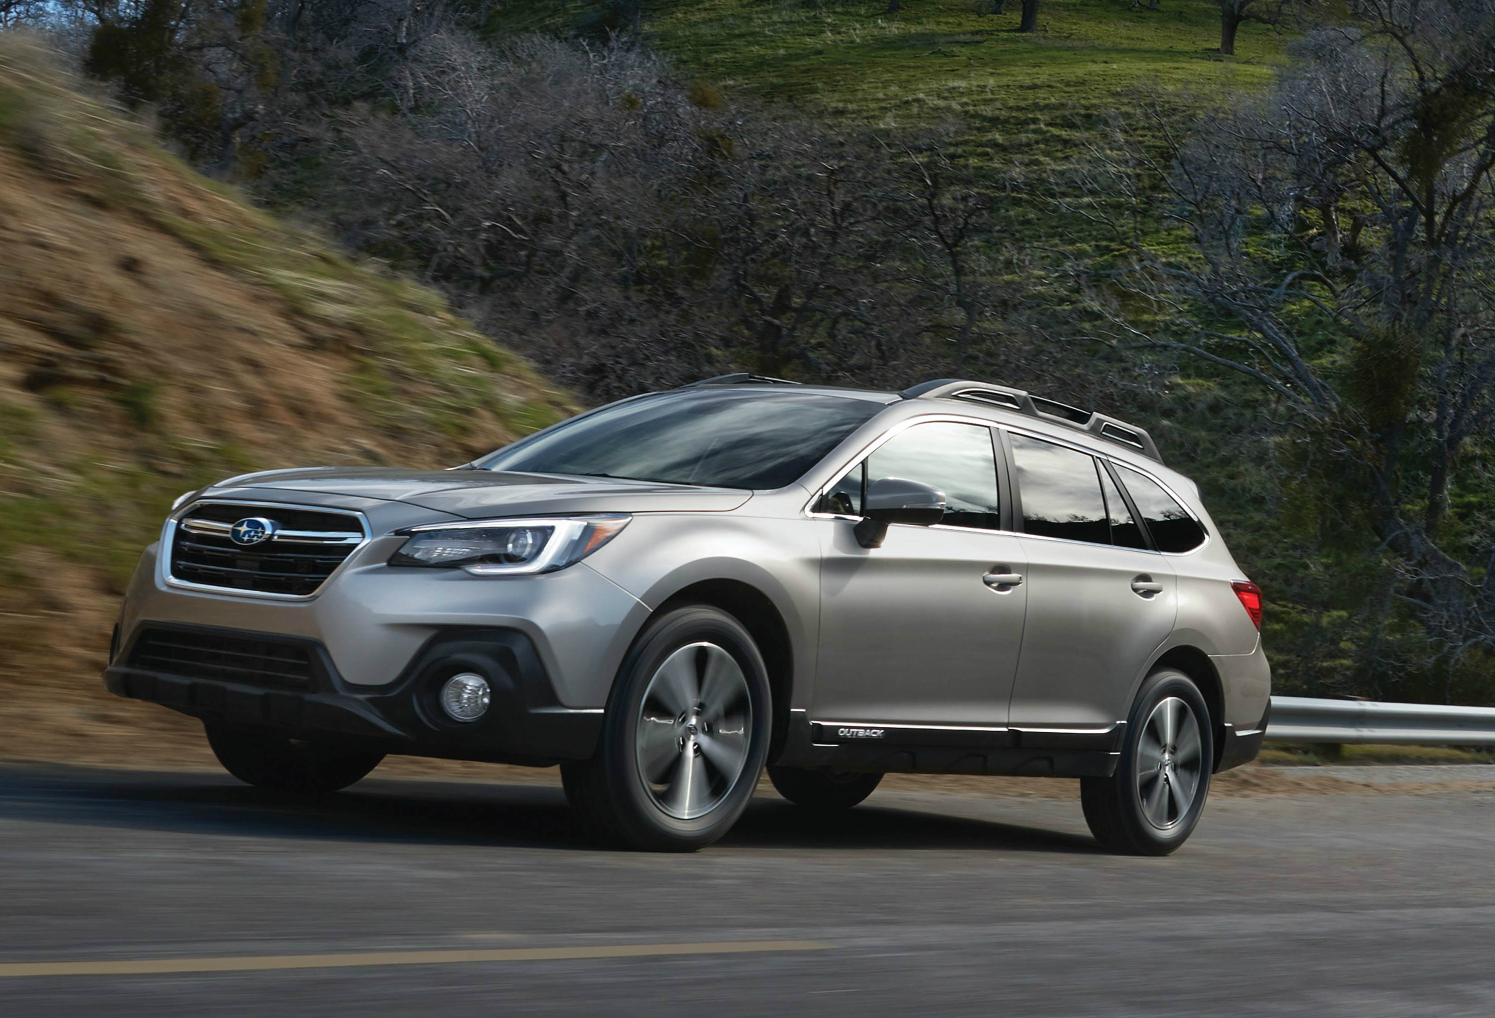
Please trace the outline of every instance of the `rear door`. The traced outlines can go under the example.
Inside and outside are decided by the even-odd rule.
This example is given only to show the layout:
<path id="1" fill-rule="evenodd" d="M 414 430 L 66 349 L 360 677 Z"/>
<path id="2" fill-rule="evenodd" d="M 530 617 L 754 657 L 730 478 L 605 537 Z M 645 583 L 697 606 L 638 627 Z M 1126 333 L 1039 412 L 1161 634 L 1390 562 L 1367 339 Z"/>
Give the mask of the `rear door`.
<path id="1" fill-rule="evenodd" d="M 824 523 L 819 657 L 813 699 L 813 720 L 912 725 L 1004 726 L 1021 642 L 1027 588 L 1020 582 L 996 582 L 1023 573 L 1020 541 L 1001 527 L 1003 513 L 993 429 L 984 424 L 926 420 L 897 433 L 827 491 L 817 507 L 817 514 L 844 516 Z M 898 477 L 934 485 L 946 493 L 948 509 L 942 523 L 931 526 L 892 525 L 881 548 L 861 548 L 852 532 L 866 483 L 884 477 Z"/>
<path id="2" fill-rule="evenodd" d="M 1081 449 L 1014 431 L 1006 435 L 1016 485 L 1015 501 L 1027 570 L 1027 623 L 1009 713 L 1012 728 L 1105 731 L 1127 716 L 1132 685 L 1138 674 L 1173 629 L 1177 611 L 1176 576 L 1165 557 L 1147 547 L 1148 541 L 1105 463 Z"/>

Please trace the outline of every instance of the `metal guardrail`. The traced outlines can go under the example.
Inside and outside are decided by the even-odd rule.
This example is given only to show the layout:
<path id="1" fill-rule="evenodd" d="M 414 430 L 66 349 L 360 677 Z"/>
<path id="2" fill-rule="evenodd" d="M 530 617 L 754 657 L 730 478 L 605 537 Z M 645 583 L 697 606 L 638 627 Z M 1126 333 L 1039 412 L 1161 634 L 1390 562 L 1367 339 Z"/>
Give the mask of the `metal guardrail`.
<path id="1" fill-rule="evenodd" d="M 1280 742 L 1335 744 L 1357 743 L 1472 746 L 1495 745 L 1495 708 L 1394 703 L 1273 696 L 1265 740 Z"/>

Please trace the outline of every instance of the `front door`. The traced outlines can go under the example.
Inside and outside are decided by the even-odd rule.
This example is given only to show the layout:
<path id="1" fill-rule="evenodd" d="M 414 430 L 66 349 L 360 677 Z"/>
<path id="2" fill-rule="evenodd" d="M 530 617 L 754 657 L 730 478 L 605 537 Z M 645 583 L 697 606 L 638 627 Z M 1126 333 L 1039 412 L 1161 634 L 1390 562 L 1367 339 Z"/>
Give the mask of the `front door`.
<path id="1" fill-rule="evenodd" d="M 999 582 L 1025 572 L 1020 539 L 999 529 L 1002 511 L 992 429 L 983 425 L 945 421 L 919 422 L 893 436 L 829 491 L 817 509 L 854 518 L 867 482 L 893 476 L 932 485 L 945 492 L 948 506 L 943 522 L 930 527 L 892 525 L 881 548 L 863 549 L 853 535 L 853 519 L 826 520 L 823 544 L 820 643 L 811 717 L 817 722 L 1004 727 L 1022 638 L 1027 590 L 1023 582 Z"/>

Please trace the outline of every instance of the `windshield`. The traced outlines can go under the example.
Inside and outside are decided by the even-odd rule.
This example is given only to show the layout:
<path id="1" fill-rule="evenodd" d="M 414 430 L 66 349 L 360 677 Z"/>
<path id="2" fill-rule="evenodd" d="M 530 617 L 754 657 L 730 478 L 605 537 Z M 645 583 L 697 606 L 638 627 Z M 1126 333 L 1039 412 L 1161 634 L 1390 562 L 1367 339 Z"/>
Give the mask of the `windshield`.
<path id="1" fill-rule="evenodd" d="M 703 389 L 664 393 L 616 405 L 566 423 L 550 432 L 496 454 L 478 465 L 491 470 L 599 476 L 748 489 L 773 489 L 792 484 L 854 430 L 883 408 L 874 400 L 817 393 L 767 392 L 759 390 Z"/>

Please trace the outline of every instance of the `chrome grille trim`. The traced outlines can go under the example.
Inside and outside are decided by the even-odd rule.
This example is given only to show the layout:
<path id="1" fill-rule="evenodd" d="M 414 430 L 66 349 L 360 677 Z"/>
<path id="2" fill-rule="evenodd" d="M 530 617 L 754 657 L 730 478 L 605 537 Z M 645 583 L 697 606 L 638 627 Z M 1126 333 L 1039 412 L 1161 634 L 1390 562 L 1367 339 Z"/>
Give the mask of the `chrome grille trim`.
<path id="1" fill-rule="evenodd" d="M 276 530 L 268 540 L 274 542 L 331 545 L 360 544 L 366 535 L 362 532 L 315 531 L 293 530 Z M 232 532 L 233 524 L 210 520 L 185 519 L 181 521 L 181 529 L 189 533 L 212 536 L 227 536 Z M 296 506 L 303 511 L 309 507 Z M 261 508 L 268 504 L 260 503 Z M 231 504 L 222 502 L 215 504 Z"/>
<path id="2" fill-rule="evenodd" d="M 163 528 L 158 559 L 158 573 L 164 585 L 178 589 L 264 600 L 302 602 L 314 599 L 373 536 L 366 517 L 359 511 L 300 503 L 234 499 L 197 499 L 168 516 Z M 280 510 L 321 514 L 343 517 L 358 529 L 320 531 L 302 530 L 280 530 L 261 545 L 242 549 L 248 554 L 276 543 L 307 547 L 303 558 L 337 559 L 332 568 L 311 591 L 304 593 L 287 593 L 201 582 L 177 577 L 173 570 L 178 534 L 221 539 L 227 537 L 234 524 L 215 520 L 187 519 L 195 510 L 209 505 L 233 507 L 247 517 Z M 201 568 L 225 573 L 262 572 L 268 576 L 276 575 L 273 570 L 241 570 L 235 566 Z M 300 574 L 282 574 L 281 579 Z M 325 548 L 327 552 L 319 553 L 315 548 Z"/>

